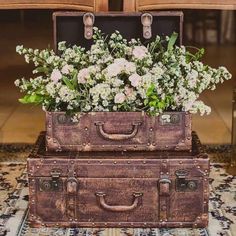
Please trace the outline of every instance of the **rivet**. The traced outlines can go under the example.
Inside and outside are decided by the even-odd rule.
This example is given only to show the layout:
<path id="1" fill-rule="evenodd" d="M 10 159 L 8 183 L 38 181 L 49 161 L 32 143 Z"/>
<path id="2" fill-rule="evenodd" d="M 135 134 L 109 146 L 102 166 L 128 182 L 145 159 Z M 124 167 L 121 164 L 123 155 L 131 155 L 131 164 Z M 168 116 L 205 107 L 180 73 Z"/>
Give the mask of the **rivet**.
<path id="1" fill-rule="evenodd" d="M 35 182 L 35 180 L 33 179 L 30 181 Z"/>
<path id="2" fill-rule="evenodd" d="M 38 166 L 35 168 L 39 169 L 41 167 Z"/>
<path id="3" fill-rule="evenodd" d="M 121 145 L 117 146 L 120 148 L 121 148 Z"/>
<path id="4" fill-rule="evenodd" d="M 74 164 L 74 161 L 69 162 L 72 164 Z"/>
<path id="5" fill-rule="evenodd" d="M 58 222 L 57 224 L 56 222 L 56 226 L 59 226 Z"/>
<path id="6" fill-rule="evenodd" d="M 106 145 L 102 145 L 103 149 L 105 146 Z"/>
<path id="7" fill-rule="evenodd" d="M 154 146 L 156 146 L 156 143 L 154 142 L 151 144 Z"/>
<path id="8" fill-rule="evenodd" d="M 184 162 L 180 161 L 179 160 L 179 164 L 182 164 Z"/>
<path id="9" fill-rule="evenodd" d="M 114 160 L 114 164 L 117 164 L 116 160 L 115 162 Z"/>
<path id="10" fill-rule="evenodd" d="M 184 223 L 179 223 L 180 226 L 184 225 L 182 224 Z"/>
<path id="11" fill-rule="evenodd" d="M 40 225 L 45 226 L 45 224 L 43 223 Z"/>
<path id="12" fill-rule="evenodd" d="M 206 179 L 205 177 L 204 181 L 208 181 L 207 177 Z"/>
<path id="13" fill-rule="evenodd" d="M 160 219 L 160 223 L 161 222 L 164 220 Z"/>
<path id="14" fill-rule="evenodd" d="M 204 193 L 207 193 L 207 190 L 204 190 Z"/>
<path id="15" fill-rule="evenodd" d="M 205 201 L 202 203 L 207 204 L 207 202 Z"/>
<path id="16" fill-rule="evenodd" d="M 146 164 L 146 161 L 143 161 L 143 164 Z"/>
<path id="17" fill-rule="evenodd" d="M 163 172 L 160 172 L 160 174 L 163 174 Z"/>
<path id="18" fill-rule="evenodd" d="M 107 223 L 105 223 L 105 226 L 107 226 Z"/>
<path id="19" fill-rule="evenodd" d="M 131 223 L 131 227 L 132 226 L 135 224 Z"/>
<path id="20" fill-rule="evenodd" d="M 176 145 L 176 149 L 179 149 L 178 145 L 177 147 Z"/>
<path id="21" fill-rule="evenodd" d="M 198 169 L 200 169 L 200 166 L 197 166 Z"/>
<path id="22" fill-rule="evenodd" d="M 153 130 L 153 128 L 148 129 L 150 130 L 151 133 Z"/>
<path id="23" fill-rule="evenodd" d="M 137 148 L 137 145 L 134 145 L 134 148 Z"/>
<path id="24" fill-rule="evenodd" d="M 145 221 L 144 225 L 146 226 L 147 224 Z"/>
<path id="25" fill-rule="evenodd" d="M 198 216 L 197 219 L 200 220 L 202 218 Z"/>
<path id="26" fill-rule="evenodd" d="M 150 143 L 147 143 L 147 146 L 150 146 Z"/>
<path id="27" fill-rule="evenodd" d="M 31 217 L 34 217 L 33 213 L 32 215 L 31 213 Z"/>
<path id="28" fill-rule="evenodd" d="M 88 165 L 90 162 L 91 161 L 87 161 Z"/>
<path id="29" fill-rule="evenodd" d="M 130 164 L 130 161 L 126 162 L 129 164 Z"/>
<path id="30" fill-rule="evenodd" d="M 189 140 L 192 138 L 190 136 L 186 138 Z"/>
<path id="31" fill-rule="evenodd" d="M 85 129 L 86 132 L 88 129 L 88 127 L 83 128 Z"/>
<path id="32" fill-rule="evenodd" d="M 96 223 L 92 223 L 93 227 L 95 224 Z"/>
<path id="33" fill-rule="evenodd" d="M 100 161 L 100 164 L 102 164 L 102 161 Z"/>
<path id="34" fill-rule="evenodd" d="M 55 164 L 58 162 L 56 161 L 52 162 Z"/>
<path id="35" fill-rule="evenodd" d="M 165 219 L 166 222 L 169 220 Z"/>
<path id="36" fill-rule="evenodd" d="M 78 221 L 78 219 L 75 219 L 75 221 Z"/>
<path id="37" fill-rule="evenodd" d="M 50 138 L 48 135 L 47 137 L 48 141 Z"/>
<path id="38" fill-rule="evenodd" d="M 164 146 L 167 148 L 168 148 L 168 145 Z"/>
<path id="39" fill-rule="evenodd" d="M 180 141 L 183 143 L 186 141 L 184 140 Z"/>
<path id="40" fill-rule="evenodd" d="M 166 172 L 167 176 L 169 173 L 170 172 Z"/>
<path id="41" fill-rule="evenodd" d="M 194 224 L 194 226 L 197 226 L 197 224 Z"/>
<path id="42" fill-rule="evenodd" d="M 51 128 L 51 125 L 48 125 L 49 128 Z"/>
<path id="43" fill-rule="evenodd" d="M 205 170 L 206 173 L 208 173 L 208 170 Z"/>
<path id="44" fill-rule="evenodd" d="M 86 146 L 86 143 L 83 143 L 83 146 Z"/>
<path id="45" fill-rule="evenodd" d="M 68 219 L 71 221 L 73 221 L 73 219 Z"/>

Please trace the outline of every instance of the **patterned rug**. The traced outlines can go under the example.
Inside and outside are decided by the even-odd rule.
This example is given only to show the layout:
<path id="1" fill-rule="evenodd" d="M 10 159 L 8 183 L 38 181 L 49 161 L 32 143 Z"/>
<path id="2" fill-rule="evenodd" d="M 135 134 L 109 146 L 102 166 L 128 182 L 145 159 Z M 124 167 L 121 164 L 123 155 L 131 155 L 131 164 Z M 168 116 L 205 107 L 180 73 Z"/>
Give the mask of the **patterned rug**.
<path id="1" fill-rule="evenodd" d="M 31 147 L 30 146 L 8 147 L 4 146 L 4 148 L 0 147 L 0 177 L 0 236 L 120 236 L 204 236 L 236 236 L 236 177 L 229 175 L 225 172 L 225 164 L 211 164 L 210 183 L 210 187 L 211 191 L 210 196 L 210 209 L 209 211 L 210 221 L 208 229 L 130 229 L 111 229 L 113 228 L 105 229 L 92 229 L 78 228 L 74 229 L 52 228 L 41 228 L 39 229 L 29 228 L 27 220 L 28 208 L 28 187 L 25 161 Z M 216 153 L 217 158 L 221 158 L 222 154 Z"/>

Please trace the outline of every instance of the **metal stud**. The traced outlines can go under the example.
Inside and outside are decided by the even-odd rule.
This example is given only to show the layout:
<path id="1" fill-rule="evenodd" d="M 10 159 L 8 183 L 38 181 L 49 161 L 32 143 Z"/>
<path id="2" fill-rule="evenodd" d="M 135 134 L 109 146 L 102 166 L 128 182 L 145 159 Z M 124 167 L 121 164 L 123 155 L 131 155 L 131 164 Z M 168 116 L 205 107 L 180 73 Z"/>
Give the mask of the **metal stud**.
<path id="1" fill-rule="evenodd" d="M 115 162 L 114 160 L 114 164 L 117 164 L 116 160 Z"/>
<path id="2" fill-rule="evenodd" d="M 146 164 L 146 161 L 143 161 L 143 164 Z"/>

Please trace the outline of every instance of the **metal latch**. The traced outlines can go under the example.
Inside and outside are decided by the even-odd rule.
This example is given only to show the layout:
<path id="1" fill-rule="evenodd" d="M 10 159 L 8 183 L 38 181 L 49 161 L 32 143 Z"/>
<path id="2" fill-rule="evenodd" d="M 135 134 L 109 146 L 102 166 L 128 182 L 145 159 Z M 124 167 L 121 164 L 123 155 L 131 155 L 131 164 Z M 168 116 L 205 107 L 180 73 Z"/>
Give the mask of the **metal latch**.
<path id="1" fill-rule="evenodd" d="M 143 37 L 146 39 L 150 39 L 152 36 L 152 32 L 151 27 L 153 20 L 153 16 L 149 13 L 143 13 L 141 16 L 141 22 L 143 26 Z"/>
<path id="2" fill-rule="evenodd" d="M 177 170 L 175 173 L 177 177 L 176 182 L 176 191 L 182 192 L 193 191 L 197 190 L 198 186 L 198 181 L 196 180 L 187 180 L 186 177 L 188 175 L 188 171 L 184 170 L 180 169 L 182 170 Z"/>
<path id="3" fill-rule="evenodd" d="M 43 178 L 39 179 L 39 187 L 40 191 L 50 192 L 51 191 L 53 192 L 62 191 L 63 184 L 62 183 L 62 179 L 61 181 L 60 176 L 62 171 L 58 169 L 52 169 L 51 173 L 51 178 Z"/>
<path id="4" fill-rule="evenodd" d="M 90 13 L 86 13 L 83 15 L 84 31 L 84 37 L 87 39 L 91 39 L 93 35 L 93 27 L 95 19 L 95 18 L 94 14 L 89 12 Z"/>

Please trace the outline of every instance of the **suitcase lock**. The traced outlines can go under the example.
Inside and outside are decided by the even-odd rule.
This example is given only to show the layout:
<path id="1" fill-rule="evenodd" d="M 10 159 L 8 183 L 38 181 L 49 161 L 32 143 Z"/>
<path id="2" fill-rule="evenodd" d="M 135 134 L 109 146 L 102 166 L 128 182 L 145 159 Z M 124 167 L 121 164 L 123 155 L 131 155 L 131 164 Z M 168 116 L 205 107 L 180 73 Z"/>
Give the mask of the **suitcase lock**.
<path id="1" fill-rule="evenodd" d="M 185 192 L 189 191 L 187 192 L 196 191 L 198 187 L 198 185 L 197 180 L 186 180 L 186 176 L 188 175 L 188 171 L 184 170 L 177 170 L 175 173 L 177 177 L 176 182 L 176 191 L 181 192 Z"/>
<path id="2" fill-rule="evenodd" d="M 60 179 L 61 171 L 62 170 L 56 169 L 52 169 L 51 173 L 51 179 L 44 179 L 46 178 L 39 179 L 39 185 L 40 191 L 45 192 L 56 191 L 62 191 L 62 180 Z"/>

